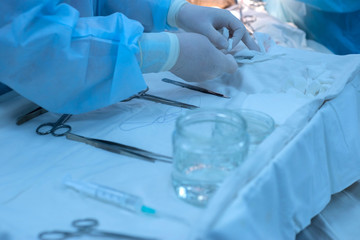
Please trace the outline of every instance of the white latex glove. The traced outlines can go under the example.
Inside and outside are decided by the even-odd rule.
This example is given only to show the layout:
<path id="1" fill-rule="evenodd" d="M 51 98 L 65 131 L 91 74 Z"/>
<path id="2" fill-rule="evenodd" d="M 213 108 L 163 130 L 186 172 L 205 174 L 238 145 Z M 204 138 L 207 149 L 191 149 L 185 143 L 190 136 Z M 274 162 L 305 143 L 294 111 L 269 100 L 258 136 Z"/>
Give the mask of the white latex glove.
<path id="1" fill-rule="evenodd" d="M 228 41 L 218 30 L 225 28 L 229 29 L 230 36 L 233 40 L 233 46 L 235 46 L 242 40 L 247 47 L 251 50 L 260 50 L 254 40 L 250 36 L 242 22 L 234 16 L 228 11 L 223 9 L 219 9 L 194 5 L 189 3 L 185 3 L 180 8 L 176 14 L 175 19 L 176 25 L 186 31 L 191 32 L 198 33 L 208 37 L 211 42 L 219 49 L 228 49 Z"/>
<path id="2" fill-rule="evenodd" d="M 236 62 L 233 56 L 229 54 L 225 54 L 218 49 L 210 42 L 208 38 L 203 35 L 192 33 L 178 33 L 177 35 L 179 42 L 180 50 L 178 58 L 175 64 L 170 71 L 179 77 L 187 81 L 202 81 L 212 79 L 221 75 L 224 73 L 234 73 L 238 67 Z"/>

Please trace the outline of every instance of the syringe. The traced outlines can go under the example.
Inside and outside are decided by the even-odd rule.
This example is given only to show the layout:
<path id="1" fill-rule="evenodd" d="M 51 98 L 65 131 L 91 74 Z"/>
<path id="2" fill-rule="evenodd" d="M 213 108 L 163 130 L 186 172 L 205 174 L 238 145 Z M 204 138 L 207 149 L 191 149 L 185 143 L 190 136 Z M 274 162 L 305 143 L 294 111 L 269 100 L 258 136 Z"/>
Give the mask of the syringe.
<path id="1" fill-rule="evenodd" d="M 137 213 L 144 213 L 144 214 L 156 216 L 157 212 L 155 209 L 145 206 L 141 198 L 137 196 L 130 194 L 114 189 L 104 186 L 99 185 L 94 183 L 89 183 L 80 181 L 76 181 L 69 179 L 65 179 L 64 185 L 77 191 L 90 197 L 104 202 L 109 203 L 127 210 Z"/>

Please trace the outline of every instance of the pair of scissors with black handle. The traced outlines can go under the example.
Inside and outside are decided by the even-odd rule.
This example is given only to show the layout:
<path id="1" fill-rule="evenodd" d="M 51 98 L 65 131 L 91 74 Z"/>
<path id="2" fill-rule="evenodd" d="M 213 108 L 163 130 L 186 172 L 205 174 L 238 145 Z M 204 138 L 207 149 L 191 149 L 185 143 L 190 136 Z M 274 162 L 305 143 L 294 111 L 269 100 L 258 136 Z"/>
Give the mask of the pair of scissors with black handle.
<path id="1" fill-rule="evenodd" d="M 44 135 L 51 134 L 56 137 L 64 136 L 71 131 L 71 126 L 66 124 L 65 124 L 67 120 L 69 120 L 72 115 L 70 114 L 64 114 L 55 122 L 50 122 L 39 125 L 37 129 L 36 128 L 36 133 L 40 135 Z"/>
<path id="2" fill-rule="evenodd" d="M 153 238 L 147 238 L 136 236 L 119 233 L 115 233 L 96 230 L 96 228 L 99 224 L 97 220 L 89 218 L 87 219 L 81 219 L 73 221 L 72 226 L 78 230 L 74 232 L 58 231 L 49 231 L 43 232 L 38 235 L 38 240 L 63 240 L 72 238 L 77 237 L 85 236 L 100 237 L 109 239 L 138 240 L 157 240 Z"/>

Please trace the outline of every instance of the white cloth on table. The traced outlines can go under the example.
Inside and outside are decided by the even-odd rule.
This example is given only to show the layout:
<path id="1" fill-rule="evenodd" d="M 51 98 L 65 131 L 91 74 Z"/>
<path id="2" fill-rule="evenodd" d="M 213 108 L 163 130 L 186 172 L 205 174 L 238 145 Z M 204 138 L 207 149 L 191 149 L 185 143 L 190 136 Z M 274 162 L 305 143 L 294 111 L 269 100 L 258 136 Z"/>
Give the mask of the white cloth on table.
<path id="1" fill-rule="evenodd" d="M 214 203 L 206 209 L 198 209 L 177 199 L 172 189 L 170 181 L 171 165 L 159 163 L 153 164 L 106 152 L 86 145 L 48 136 L 37 136 L 34 131 L 40 123 L 57 120 L 58 115 L 47 113 L 21 126 L 14 125 L 16 117 L 33 107 L 31 103 L 14 93 L 5 95 L 0 99 L 1 129 L 0 139 L 2 151 L 0 175 L 0 221 L 0 228 L 10 231 L 11 236 L 16 239 L 34 239 L 40 231 L 52 229 L 68 229 L 70 222 L 74 219 L 84 217 L 94 217 L 100 220 L 101 229 L 137 234 L 140 228 L 143 235 L 167 239 L 184 239 L 193 229 L 206 228 L 208 222 L 219 217 L 211 215 L 221 209 L 226 213 L 221 220 L 226 222 L 232 219 L 228 212 L 237 207 L 238 199 L 227 211 L 225 205 L 217 204 L 220 198 L 227 200 L 242 187 L 241 180 L 229 177 L 230 185 L 224 185 L 214 199 Z M 242 65 L 235 76 L 206 82 L 202 86 L 232 96 L 230 100 L 207 95 L 161 82 L 161 77 L 176 78 L 170 74 L 148 74 L 145 78 L 152 94 L 204 107 L 225 107 L 233 109 L 244 107 L 263 111 L 274 117 L 278 128 L 260 147 L 258 153 L 261 157 L 254 166 L 244 165 L 249 170 L 248 174 L 252 175 L 254 170 L 260 170 L 268 163 L 275 161 L 280 169 L 287 167 L 289 156 L 283 156 L 283 160 L 274 160 L 283 149 L 293 150 L 291 146 L 286 146 L 306 125 L 308 121 L 315 113 L 324 100 L 336 96 L 357 71 L 359 66 L 359 56 L 351 56 L 341 57 L 288 48 L 281 48 L 282 56 L 271 60 Z M 81 135 L 115 141 L 169 155 L 171 151 L 171 135 L 176 117 L 186 110 L 136 99 L 126 103 L 120 103 L 90 113 L 73 116 L 68 122 L 73 128 L 73 132 Z M 150 219 L 142 216 L 138 216 L 79 195 L 71 190 L 64 189 L 61 184 L 63 177 L 68 174 L 74 178 L 110 186 L 142 197 L 147 205 L 184 219 L 184 223 L 166 218 Z M 305 71 L 320 62 L 324 64 L 326 76 L 331 76 L 338 81 L 331 81 L 328 89 L 316 95 L 306 95 L 304 89 L 290 83 L 284 87 L 289 75 L 293 79 L 301 79 Z M 246 186 L 247 190 L 239 192 L 242 201 L 254 194 L 260 199 L 262 192 L 252 191 L 260 187 L 253 183 Z M 255 173 L 256 182 L 270 182 L 276 179 L 272 171 L 267 171 Z M 258 208 L 257 215 L 251 216 L 263 227 L 266 212 Z M 267 200 L 270 208 L 279 207 L 279 202 L 270 196 Z M 291 234 L 301 226 L 305 226 L 303 222 L 296 229 L 292 228 L 278 234 Z M 240 234 L 252 236 L 254 229 L 247 228 Z M 282 223 L 280 218 L 274 218 L 270 226 L 275 226 Z M 313 214 L 303 216 L 302 221 L 309 221 Z M 245 212 L 240 212 L 239 217 L 250 219 Z M 281 186 L 283 192 L 287 192 L 289 184 Z M 313 174 L 318 174 L 319 168 L 313 168 Z M 255 164 L 254 160 L 250 159 L 245 164 Z M 292 217 L 283 212 L 282 218 Z M 295 178 L 291 184 L 299 184 Z M 287 199 L 292 205 L 295 199 Z M 206 221 L 199 221 L 203 215 Z M 313 209 L 321 207 L 314 204 Z"/>

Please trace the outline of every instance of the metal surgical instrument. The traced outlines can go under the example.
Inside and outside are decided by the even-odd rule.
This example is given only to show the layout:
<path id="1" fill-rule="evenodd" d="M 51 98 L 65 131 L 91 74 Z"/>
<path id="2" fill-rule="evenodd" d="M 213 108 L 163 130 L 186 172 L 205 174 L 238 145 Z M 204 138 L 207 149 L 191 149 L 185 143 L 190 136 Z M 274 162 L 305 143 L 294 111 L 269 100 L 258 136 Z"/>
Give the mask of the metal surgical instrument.
<path id="1" fill-rule="evenodd" d="M 256 22 L 257 19 L 256 16 L 248 15 L 244 16 L 243 12 L 244 6 L 243 0 L 241 0 L 241 3 L 239 0 L 237 4 L 239 8 L 240 19 L 246 28 L 250 35 L 252 35 L 255 33 L 255 29 L 253 28 L 251 24 L 255 22 Z M 266 4 L 261 1 L 257 0 L 254 0 L 250 2 L 250 7 L 254 8 L 255 7 L 263 6 Z"/>
<path id="2" fill-rule="evenodd" d="M 168 163 L 172 163 L 172 158 L 170 157 L 148 151 L 134 147 L 118 143 L 105 140 L 91 138 L 85 137 L 70 133 L 67 133 L 66 136 L 67 139 L 80 142 L 108 151 L 119 154 L 126 155 L 131 157 L 135 157 L 140 159 L 153 162 L 158 161 L 160 161 Z"/>
<path id="3" fill-rule="evenodd" d="M 49 112 L 41 107 L 37 107 L 37 108 L 17 118 L 16 124 L 18 125 L 22 125 L 22 124 L 47 112 Z"/>
<path id="4" fill-rule="evenodd" d="M 154 102 L 168 105 L 173 106 L 189 109 L 193 109 L 198 108 L 200 107 L 196 106 L 180 102 L 164 98 L 152 95 L 145 93 L 150 89 L 148 88 L 131 97 L 127 99 L 123 100 L 123 102 L 129 101 L 132 99 L 137 98 L 152 101 Z"/>
<path id="5" fill-rule="evenodd" d="M 188 84 L 173 80 L 167 78 L 163 78 L 162 81 L 168 83 L 176 85 L 181 87 L 186 88 L 197 91 L 208 94 L 214 95 L 220 97 L 227 98 L 231 98 L 220 93 L 215 92 L 207 89 L 192 85 Z"/>
<path id="6" fill-rule="evenodd" d="M 85 219 L 80 219 L 73 221 L 71 225 L 77 230 L 75 232 L 59 231 L 58 230 L 42 232 L 37 236 L 41 240 L 64 240 L 69 238 L 80 237 L 85 235 L 90 236 L 104 238 L 120 239 L 139 240 L 156 240 L 153 238 L 147 238 L 136 236 L 119 233 L 108 232 L 97 230 L 95 229 L 99 224 L 97 220 L 90 218 Z"/>
<path id="7" fill-rule="evenodd" d="M 70 125 L 66 125 L 65 122 L 73 115 L 69 114 L 63 114 L 55 123 L 51 122 L 46 123 L 39 125 L 37 129 L 36 128 L 36 133 L 40 135 L 44 135 L 51 134 L 56 137 L 63 136 L 71 131 L 71 127 Z"/>
<path id="8" fill-rule="evenodd" d="M 127 99 L 123 100 L 123 102 L 129 101 L 134 98 L 138 98 L 168 105 L 184 108 L 189 109 L 193 109 L 198 108 L 200 107 L 196 106 L 164 98 L 152 95 L 145 93 L 149 90 L 147 87 L 147 89 Z M 21 125 L 28 121 L 29 121 L 47 112 L 49 112 L 48 111 L 41 107 L 37 107 L 37 108 L 17 118 L 16 123 L 17 125 Z M 56 129 L 47 131 L 43 131 L 39 129 L 40 128 L 44 128 L 39 126 L 36 132 L 41 135 L 44 135 L 55 132 L 57 132 L 57 129 L 66 128 L 64 127 L 69 125 L 62 125 L 60 128 L 60 126 Z M 53 123 L 42 124 L 47 126 L 45 127 L 50 127 Z M 62 136 L 66 134 L 62 133 L 64 134 L 57 134 L 55 133 L 54 136 Z M 67 131 L 67 132 L 71 130 L 71 128 Z"/>
<path id="9" fill-rule="evenodd" d="M 56 137 L 65 136 L 69 140 L 85 143 L 98 148 L 115 153 L 137 158 L 143 160 L 149 161 L 151 162 L 160 161 L 168 163 L 172 163 L 172 158 L 167 156 L 155 153 L 134 147 L 114 142 L 98 139 L 90 138 L 70 133 L 72 129 L 70 125 L 64 124 L 72 115 L 70 114 L 64 114 L 54 123 L 50 123 L 52 122 L 42 124 L 36 129 L 36 133 L 40 135 L 44 135 L 51 134 Z"/>

